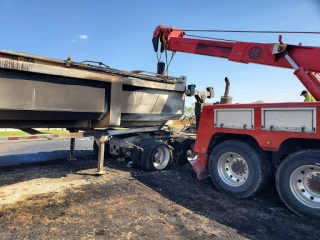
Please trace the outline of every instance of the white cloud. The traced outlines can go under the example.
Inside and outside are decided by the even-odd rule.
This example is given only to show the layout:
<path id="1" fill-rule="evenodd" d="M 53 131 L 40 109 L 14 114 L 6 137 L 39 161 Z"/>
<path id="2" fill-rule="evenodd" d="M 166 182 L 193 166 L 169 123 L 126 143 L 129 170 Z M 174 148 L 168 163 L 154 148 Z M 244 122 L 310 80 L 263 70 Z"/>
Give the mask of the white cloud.
<path id="1" fill-rule="evenodd" d="M 77 43 L 77 41 L 75 40 L 71 40 L 72 43 Z"/>
<path id="2" fill-rule="evenodd" d="M 86 35 L 80 35 L 80 39 L 88 39 L 88 36 Z"/>

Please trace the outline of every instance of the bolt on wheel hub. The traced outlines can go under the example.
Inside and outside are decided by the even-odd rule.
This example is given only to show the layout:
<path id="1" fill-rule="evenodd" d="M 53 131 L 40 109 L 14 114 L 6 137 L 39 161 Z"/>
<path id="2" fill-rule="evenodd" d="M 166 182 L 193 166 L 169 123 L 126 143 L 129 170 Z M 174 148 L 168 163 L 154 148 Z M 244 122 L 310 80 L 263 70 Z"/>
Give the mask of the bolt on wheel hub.
<path id="1" fill-rule="evenodd" d="M 313 175 L 309 178 L 307 178 L 307 186 L 311 192 L 312 192 L 317 195 L 320 195 L 320 176 L 315 176 Z"/>
<path id="2" fill-rule="evenodd" d="M 290 187 L 293 194 L 295 198 L 305 205 L 312 208 L 320 209 L 320 167 L 311 165 L 305 165 L 307 166 L 302 166 L 298 168 L 291 174 L 290 181 Z"/>
<path id="3" fill-rule="evenodd" d="M 236 153 L 228 152 L 224 154 L 219 158 L 217 168 L 218 166 L 218 172 L 220 177 L 224 182 L 230 186 L 240 186 L 245 183 L 248 177 L 249 173 L 249 171 L 247 163 L 243 157 Z"/>
<path id="4" fill-rule="evenodd" d="M 160 170 L 164 169 L 168 164 L 170 160 L 170 153 L 168 148 L 164 146 L 160 146 L 156 148 L 153 154 L 153 157 L 152 162 L 155 169 Z"/>
<path id="5" fill-rule="evenodd" d="M 241 176 L 245 174 L 246 172 L 246 163 L 245 165 L 243 161 L 244 160 L 236 158 L 238 159 L 233 160 L 231 164 L 231 168 L 233 172 L 234 173 Z"/>

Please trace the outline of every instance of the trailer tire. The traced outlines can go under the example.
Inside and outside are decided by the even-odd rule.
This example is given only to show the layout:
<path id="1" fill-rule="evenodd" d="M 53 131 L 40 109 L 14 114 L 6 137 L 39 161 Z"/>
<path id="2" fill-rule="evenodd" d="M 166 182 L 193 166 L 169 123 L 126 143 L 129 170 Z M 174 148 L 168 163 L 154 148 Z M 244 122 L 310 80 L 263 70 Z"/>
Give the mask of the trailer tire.
<path id="1" fill-rule="evenodd" d="M 276 174 L 276 185 L 279 196 L 285 204 L 291 211 L 300 216 L 315 218 L 320 220 L 320 150 L 303 150 L 289 155 L 280 165 Z"/>
<path id="2" fill-rule="evenodd" d="M 222 192 L 232 197 L 241 198 L 246 198 L 253 195 L 263 187 L 269 178 L 270 174 L 270 166 L 267 161 L 268 161 L 260 148 L 254 144 L 248 142 L 236 140 L 227 140 L 217 145 L 213 150 L 209 158 L 209 165 L 208 167 L 211 179 L 216 187 Z"/>
<path id="3" fill-rule="evenodd" d="M 141 153 L 140 158 L 140 167 L 146 171 L 158 171 L 165 170 L 173 166 L 173 162 L 172 151 L 168 145 L 160 141 L 154 140 L 150 142 L 144 147 L 144 151 Z"/>
<path id="4" fill-rule="evenodd" d="M 140 159 L 142 151 L 139 148 L 134 148 L 132 151 L 132 166 L 137 168 L 141 167 Z M 153 141 L 154 140 L 150 137 L 146 137 L 146 138 L 141 139 L 137 144 L 138 147 L 144 148 L 149 142 Z"/>
<path id="5" fill-rule="evenodd" d="M 170 144 L 174 149 L 173 152 L 174 160 L 175 164 L 182 165 L 186 164 L 187 163 L 191 160 L 189 154 L 193 154 L 193 146 L 195 141 L 196 140 L 187 138 L 181 137 L 177 138 Z"/>
<path id="6" fill-rule="evenodd" d="M 104 154 L 105 158 L 110 159 L 108 158 L 112 158 L 112 156 L 110 152 L 110 145 L 107 143 L 105 143 L 105 149 Z M 97 158 L 98 157 L 99 149 L 98 145 L 94 139 L 93 144 L 93 148 L 94 154 Z"/>

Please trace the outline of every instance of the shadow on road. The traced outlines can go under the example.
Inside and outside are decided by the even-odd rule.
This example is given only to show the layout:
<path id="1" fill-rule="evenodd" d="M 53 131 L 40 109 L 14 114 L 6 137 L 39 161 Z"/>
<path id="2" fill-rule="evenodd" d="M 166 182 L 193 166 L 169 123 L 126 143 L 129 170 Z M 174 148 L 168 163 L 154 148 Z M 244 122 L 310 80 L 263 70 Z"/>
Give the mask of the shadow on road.
<path id="1" fill-rule="evenodd" d="M 96 167 L 97 163 L 93 155 L 93 150 L 76 150 L 75 153 L 77 160 L 73 161 L 68 161 L 69 151 L 65 150 L 58 150 L 60 151 L 42 152 L 27 154 L 0 156 L 0 186 L 8 185 L 31 180 L 41 178 L 57 178 L 66 177 L 68 174 L 83 170 L 94 168 Z M 45 166 L 49 166 L 49 168 L 44 168 Z"/>
<path id="2" fill-rule="evenodd" d="M 0 169 L 4 167 L 16 166 L 20 166 L 32 164 L 42 163 L 50 161 L 53 161 L 57 159 L 67 159 L 69 156 L 69 150 L 57 150 L 55 151 L 46 151 L 33 153 L 21 154 L 16 154 L 10 155 L 0 156 Z M 79 158 L 92 155 L 94 151 L 90 150 L 76 150 L 75 152 L 75 156 L 79 157 Z"/>

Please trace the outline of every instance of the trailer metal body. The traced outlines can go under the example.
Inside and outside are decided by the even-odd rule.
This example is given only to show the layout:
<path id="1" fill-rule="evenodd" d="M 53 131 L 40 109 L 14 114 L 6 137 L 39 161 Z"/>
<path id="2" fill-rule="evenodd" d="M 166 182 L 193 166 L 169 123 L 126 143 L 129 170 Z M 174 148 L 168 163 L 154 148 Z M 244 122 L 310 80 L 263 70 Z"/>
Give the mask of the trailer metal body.
<path id="1" fill-rule="evenodd" d="M 176 78 L 139 71 L 130 72 L 113 69 L 100 63 L 98 67 L 84 63 L 71 62 L 70 58 L 63 60 L 10 51 L 0 51 L 0 128 L 23 128 L 58 127 L 84 129 L 119 127 L 161 126 L 168 120 L 178 119 L 183 115 L 185 98 L 186 76 Z"/>

